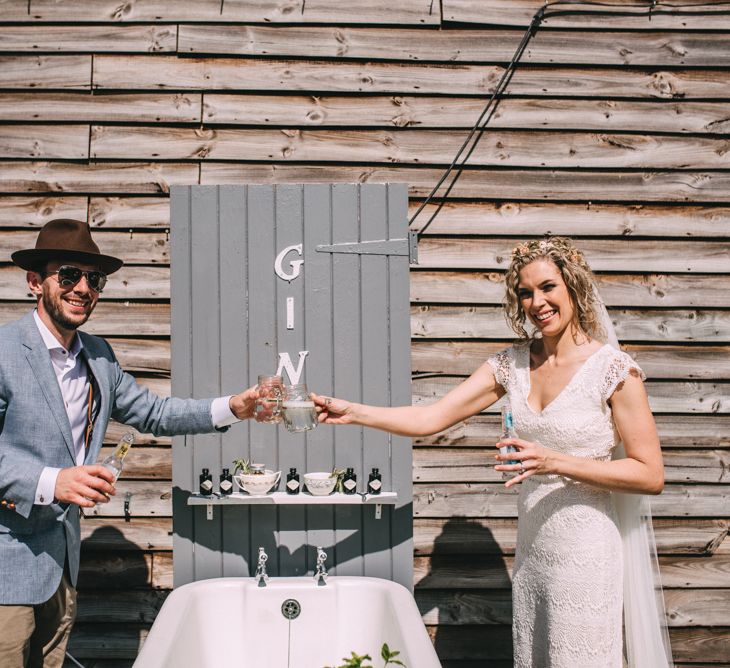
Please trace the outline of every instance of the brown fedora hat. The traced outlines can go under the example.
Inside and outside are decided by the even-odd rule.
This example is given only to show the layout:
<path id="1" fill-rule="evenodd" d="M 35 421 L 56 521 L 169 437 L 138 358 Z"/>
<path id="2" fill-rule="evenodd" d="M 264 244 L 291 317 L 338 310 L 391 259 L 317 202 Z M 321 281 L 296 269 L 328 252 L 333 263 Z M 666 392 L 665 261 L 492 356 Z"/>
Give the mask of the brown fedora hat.
<path id="1" fill-rule="evenodd" d="M 17 251 L 11 254 L 12 261 L 18 266 L 29 271 L 38 271 L 48 262 L 52 260 L 67 260 L 96 265 L 106 274 L 110 274 L 116 271 L 123 265 L 123 261 L 114 257 L 101 254 L 98 247 L 92 239 L 90 227 L 86 222 L 70 219 L 56 219 L 50 221 L 43 226 L 38 235 L 35 248 Z"/>

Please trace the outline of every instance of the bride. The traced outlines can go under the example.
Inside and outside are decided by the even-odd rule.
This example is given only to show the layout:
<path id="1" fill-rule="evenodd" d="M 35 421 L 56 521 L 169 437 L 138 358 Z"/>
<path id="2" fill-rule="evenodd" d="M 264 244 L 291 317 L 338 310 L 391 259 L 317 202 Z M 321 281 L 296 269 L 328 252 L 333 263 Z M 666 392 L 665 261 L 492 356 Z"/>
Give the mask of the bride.
<path id="1" fill-rule="evenodd" d="M 497 446 L 512 444 L 518 452 L 496 456 L 496 470 L 512 474 L 505 486 L 519 485 L 517 546 L 513 576 L 513 621 L 514 665 L 520 668 L 621 668 L 624 657 L 631 668 L 664 668 L 672 664 L 660 598 L 654 596 L 655 558 L 646 494 L 660 494 L 664 481 L 660 444 L 643 383 L 643 373 L 631 357 L 620 351 L 586 259 L 568 238 L 554 237 L 519 244 L 514 250 L 506 279 L 506 317 L 521 340 L 487 360 L 470 377 L 433 405 L 385 408 L 314 395 L 322 422 L 333 424 L 359 424 L 407 436 L 431 435 L 482 411 L 507 394 L 518 438 L 506 440 Z M 528 320 L 535 332 L 529 335 L 525 327 Z"/>

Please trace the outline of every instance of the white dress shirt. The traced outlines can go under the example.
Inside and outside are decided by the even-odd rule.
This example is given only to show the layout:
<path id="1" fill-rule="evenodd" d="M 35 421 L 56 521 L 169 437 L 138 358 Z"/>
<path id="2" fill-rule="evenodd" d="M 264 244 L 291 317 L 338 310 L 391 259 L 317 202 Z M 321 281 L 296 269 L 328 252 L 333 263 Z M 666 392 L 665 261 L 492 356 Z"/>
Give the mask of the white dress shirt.
<path id="1" fill-rule="evenodd" d="M 66 350 L 42 321 L 36 309 L 33 316 L 42 338 L 49 352 L 53 368 L 60 388 L 71 429 L 77 466 L 83 465 L 86 453 L 85 446 L 85 434 L 88 416 L 89 383 L 87 367 L 80 355 L 83 345 L 79 336 L 75 336 L 70 349 Z M 53 502 L 57 477 L 61 469 L 53 467 L 45 467 L 40 475 L 35 494 L 35 505 L 47 505 Z M 229 403 L 231 395 L 214 399 L 211 405 L 211 421 L 217 427 L 223 427 L 232 424 L 238 420 L 230 409 Z"/>

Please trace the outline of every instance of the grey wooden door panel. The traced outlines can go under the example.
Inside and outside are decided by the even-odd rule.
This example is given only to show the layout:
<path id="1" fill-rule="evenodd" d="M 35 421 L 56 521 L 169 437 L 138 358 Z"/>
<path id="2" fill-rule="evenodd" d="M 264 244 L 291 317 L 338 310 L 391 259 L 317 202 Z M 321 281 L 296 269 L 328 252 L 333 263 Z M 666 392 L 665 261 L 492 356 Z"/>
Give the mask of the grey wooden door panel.
<path id="1" fill-rule="evenodd" d="M 409 405 L 411 400 L 410 307 L 409 264 L 402 258 L 390 258 L 389 263 L 389 352 L 391 405 Z M 400 436 L 392 436 L 390 442 L 390 484 L 392 489 L 397 489 L 401 500 L 391 513 L 392 517 L 390 541 L 392 546 L 393 579 L 412 588 L 413 570 L 412 453 L 412 444 L 410 439 Z M 401 221 L 408 220 L 408 197 L 402 187 L 387 189 L 388 223 L 388 238 L 400 238 L 407 235 Z M 404 340 L 404 332 L 408 332 L 408 342 Z M 404 288 L 409 292 L 403 295 Z"/>
<path id="2" fill-rule="evenodd" d="M 331 258 L 332 268 L 332 321 L 334 344 L 332 352 L 333 364 L 333 395 L 362 402 L 362 325 L 361 292 L 359 282 L 360 258 L 356 255 L 320 254 Z M 364 575 L 362 535 L 362 512 L 360 508 L 335 507 L 337 575 Z M 357 186 L 344 184 L 332 186 L 332 243 L 337 244 L 360 239 L 359 214 L 359 195 Z M 362 429 L 347 427 L 333 430 L 335 435 L 335 460 L 340 468 L 350 464 L 359 468 L 363 441 Z M 351 459 L 356 452 L 358 457 L 357 463 Z"/>
<path id="3" fill-rule="evenodd" d="M 277 277 L 275 281 L 276 292 L 275 307 L 277 342 L 277 351 L 288 352 L 294 364 L 298 364 L 298 351 L 308 350 L 304 327 L 305 303 L 307 276 L 306 263 L 300 269 L 299 277 L 287 282 Z M 306 542 L 306 515 L 303 508 L 280 508 L 279 513 L 278 529 L 279 557 L 278 572 L 294 575 L 300 575 L 307 572 L 306 552 L 302 547 Z M 304 220 L 303 211 L 303 188 L 295 185 L 278 186 L 275 193 L 275 255 L 283 249 L 303 243 Z M 278 467 L 284 480 L 279 487 L 283 489 L 289 467 L 296 467 L 301 477 L 306 469 L 306 453 L 308 449 L 308 436 L 290 433 L 285 428 L 273 429 L 279 435 Z M 286 302 L 288 297 L 293 299 L 293 327 L 288 329 Z M 293 252 L 286 256 L 295 261 L 301 258 Z M 274 275 L 269 264 L 268 273 Z"/>
<path id="4" fill-rule="evenodd" d="M 221 252 L 219 262 L 219 281 L 221 298 L 220 319 L 220 332 L 235 335 L 221 335 L 220 342 L 221 395 L 227 395 L 241 391 L 243 379 L 249 380 L 251 373 L 251 365 L 249 357 L 248 302 L 248 292 L 240 287 L 247 284 L 248 258 L 248 194 L 247 189 L 233 186 L 223 186 L 218 189 L 218 202 L 219 238 L 225 241 L 226 252 Z M 252 550 L 249 528 L 251 521 L 251 508 L 239 506 L 214 515 L 221 525 L 222 572 L 233 576 L 249 576 L 250 555 Z M 250 424 L 246 424 L 222 434 L 221 467 L 230 467 L 234 459 L 243 457 L 250 458 Z M 177 563 L 175 563 L 175 576 L 177 579 Z"/>
<path id="5" fill-rule="evenodd" d="M 329 360 L 325 363 L 311 363 L 307 369 L 307 381 L 311 389 L 322 394 L 333 394 L 333 369 L 330 360 L 335 341 L 331 318 L 332 306 L 332 271 L 331 256 L 314 252 L 315 245 L 322 239 L 331 239 L 334 216 L 330 204 L 330 187 L 324 184 L 303 188 L 303 201 L 305 220 L 303 231 L 303 276 L 307 288 L 304 299 L 308 316 L 304 323 L 305 343 L 311 360 Z M 332 507 L 313 507 L 306 509 L 306 542 L 309 547 L 307 554 L 307 569 L 312 570 L 315 563 L 314 547 L 319 546 L 327 548 L 330 566 L 337 562 L 333 549 L 337 542 L 336 525 L 336 509 Z M 324 428 L 317 428 L 307 436 L 306 471 L 330 471 L 337 461 L 335 448 L 336 430 Z"/>
<path id="6" fill-rule="evenodd" d="M 219 193 L 217 189 L 193 189 L 191 199 L 191 229 L 190 238 L 191 248 L 190 259 L 192 315 L 191 335 L 194 342 L 209 342 L 208 345 L 194 345 L 192 361 L 193 395 L 200 398 L 221 395 L 220 378 L 220 282 L 219 278 L 220 234 L 217 216 L 211 220 L 211 211 L 218 211 Z M 219 516 L 213 521 L 207 521 L 200 509 L 194 515 L 194 529 L 196 538 L 202 538 L 194 554 L 194 572 L 196 580 L 214 577 L 220 572 L 222 527 Z M 193 462 L 193 472 L 207 468 L 215 478 L 221 469 L 220 434 L 199 434 L 194 439 Z"/>
<path id="7" fill-rule="evenodd" d="M 295 370 L 300 363 L 299 352 L 307 350 L 301 379 L 315 392 L 383 405 L 410 404 L 410 367 L 408 257 L 383 254 L 320 252 L 318 246 L 407 238 L 407 199 L 405 186 L 367 184 L 173 187 L 171 207 L 172 229 L 173 392 L 181 396 L 220 396 L 254 384 L 259 373 L 274 374 L 281 353 L 287 353 Z M 300 575 L 313 570 L 316 545 L 327 548 L 330 573 L 390 577 L 409 587 L 412 579 L 411 452 L 410 440 L 356 427 L 332 428 L 324 425 L 305 435 L 250 421 L 233 426 L 227 433 L 173 439 L 175 584 L 224 575 L 251 575 L 259 544 L 267 548 L 271 575 Z M 284 481 L 290 466 L 300 472 L 352 466 L 357 470 L 359 490 L 364 491 L 371 468 L 380 468 L 385 490 L 395 489 L 401 498 L 395 510 L 385 505 L 381 519 L 376 519 L 373 506 L 241 506 L 215 510 L 213 521 L 206 519 L 205 509 L 186 506 L 187 494 L 197 491 L 200 469 L 209 467 L 216 483 L 221 469 L 242 456 L 281 470 Z M 283 279 L 273 272 L 275 257 L 288 247 L 283 263 L 288 272 L 301 260 L 299 275 Z"/>
<path id="8" fill-rule="evenodd" d="M 192 377 L 192 348 L 193 342 L 190 330 L 192 319 L 192 302 L 190 292 L 190 257 L 192 246 L 190 241 L 191 225 L 190 213 L 192 192 L 187 189 L 178 192 L 176 197 L 171 198 L 171 219 L 175 224 L 175 233 L 171 235 L 171 255 L 177 259 L 171 266 L 171 298 L 176 306 L 171 315 L 171 328 L 174 333 L 172 347 L 177 369 L 172 376 L 171 390 L 174 395 L 184 397 L 193 396 Z M 185 505 L 188 493 L 193 489 L 193 436 L 178 436 L 173 438 L 173 506 L 173 526 L 174 576 L 175 584 L 189 582 L 194 579 L 193 559 L 194 515 Z"/>
<path id="9" fill-rule="evenodd" d="M 388 351 L 390 342 L 388 326 L 390 303 L 388 266 L 390 259 L 383 255 L 360 255 L 360 288 L 362 304 L 362 375 L 363 401 L 368 404 L 385 405 L 390 404 L 389 361 Z M 390 546 L 390 531 L 391 515 L 389 511 L 379 520 L 374 518 L 374 513 L 364 513 L 363 526 L 365 573 L 380 572 L 392 577 Z M 363 185 L 360 192 L 360 227 L 362 240 L 388 238 L 387 190 L 376 185 Z M 364 481 L 373 467 L 378 467 L 382 472 L 387 489 L 391 489 L 390 452 L 390 435 L 382 431 L 364 430 L 363 464 L 361 469 Z"/>

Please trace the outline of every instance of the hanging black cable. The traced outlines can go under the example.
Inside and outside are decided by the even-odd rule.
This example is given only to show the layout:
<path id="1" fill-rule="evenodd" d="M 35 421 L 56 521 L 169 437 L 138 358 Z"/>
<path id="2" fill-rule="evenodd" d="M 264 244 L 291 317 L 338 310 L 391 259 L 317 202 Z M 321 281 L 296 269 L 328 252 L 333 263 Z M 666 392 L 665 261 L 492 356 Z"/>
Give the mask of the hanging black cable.
<path id="1" fill-rule="evenodd" d="M 515 53 L 495 89 L 487 104 L 462 144 L 453 160 L 426 199 L 419 207 L 410 220 L 409 225 L 414 221 L 431 200 L 457 164 L 462 154 L 473 139 L 472 145 L 467 152 L 457 171 L 438 205 L 436 210 L 419 232 L 419 237 L 436 217 L 440 211 L 453 187 L 463 171 L 463 167 L 473 152 L 498 106 L 499 99 L 512 77 L 519 61 L 530 40 L 537 30 L 542 20 L 545 8 L 541 7 L 535 14 Z"/>
<path id="2" fill-rule="evenodd" d="M 544 5 L 536 11 L 528 27 L 489 100 L 446 170 L 410 219 L 409 226 L 411 226 L 424 209 L 435 197 L 438 191 L 453 171 L 454 174 L 444 193 L 439 199 L 438 205 L 425 224 L 416 234 L 419 239 L 440 212 L 453 188 L 463 172 L 466 163 L 473 153 L 496 110 L 508 85 L 512 78 L 527 46 L 536 33 L 545 18 L 575 14 L 596 14 L 608 16 L 650 16 L 660 13 L 687 15 L 730 15 L 730 10 L 711 11 L 697 8 L 708 7 L 730 6 L 728 1 L 688 5 L 678 4 L 659 3 L 655 0 L 648 0 L 651 4 L 636 5 L 632 7 L 641 11 L 627 11 L 632 5 L 586 0 L 555 0 Z M 623 8 L 623 11 L 612 9 L 608 11 L 586 11 L 584 7 Z M 559 6 L 581 7 L 570 9 L 553 9 Z M 466 150 L 464 157 L 459 160 Z"/>

